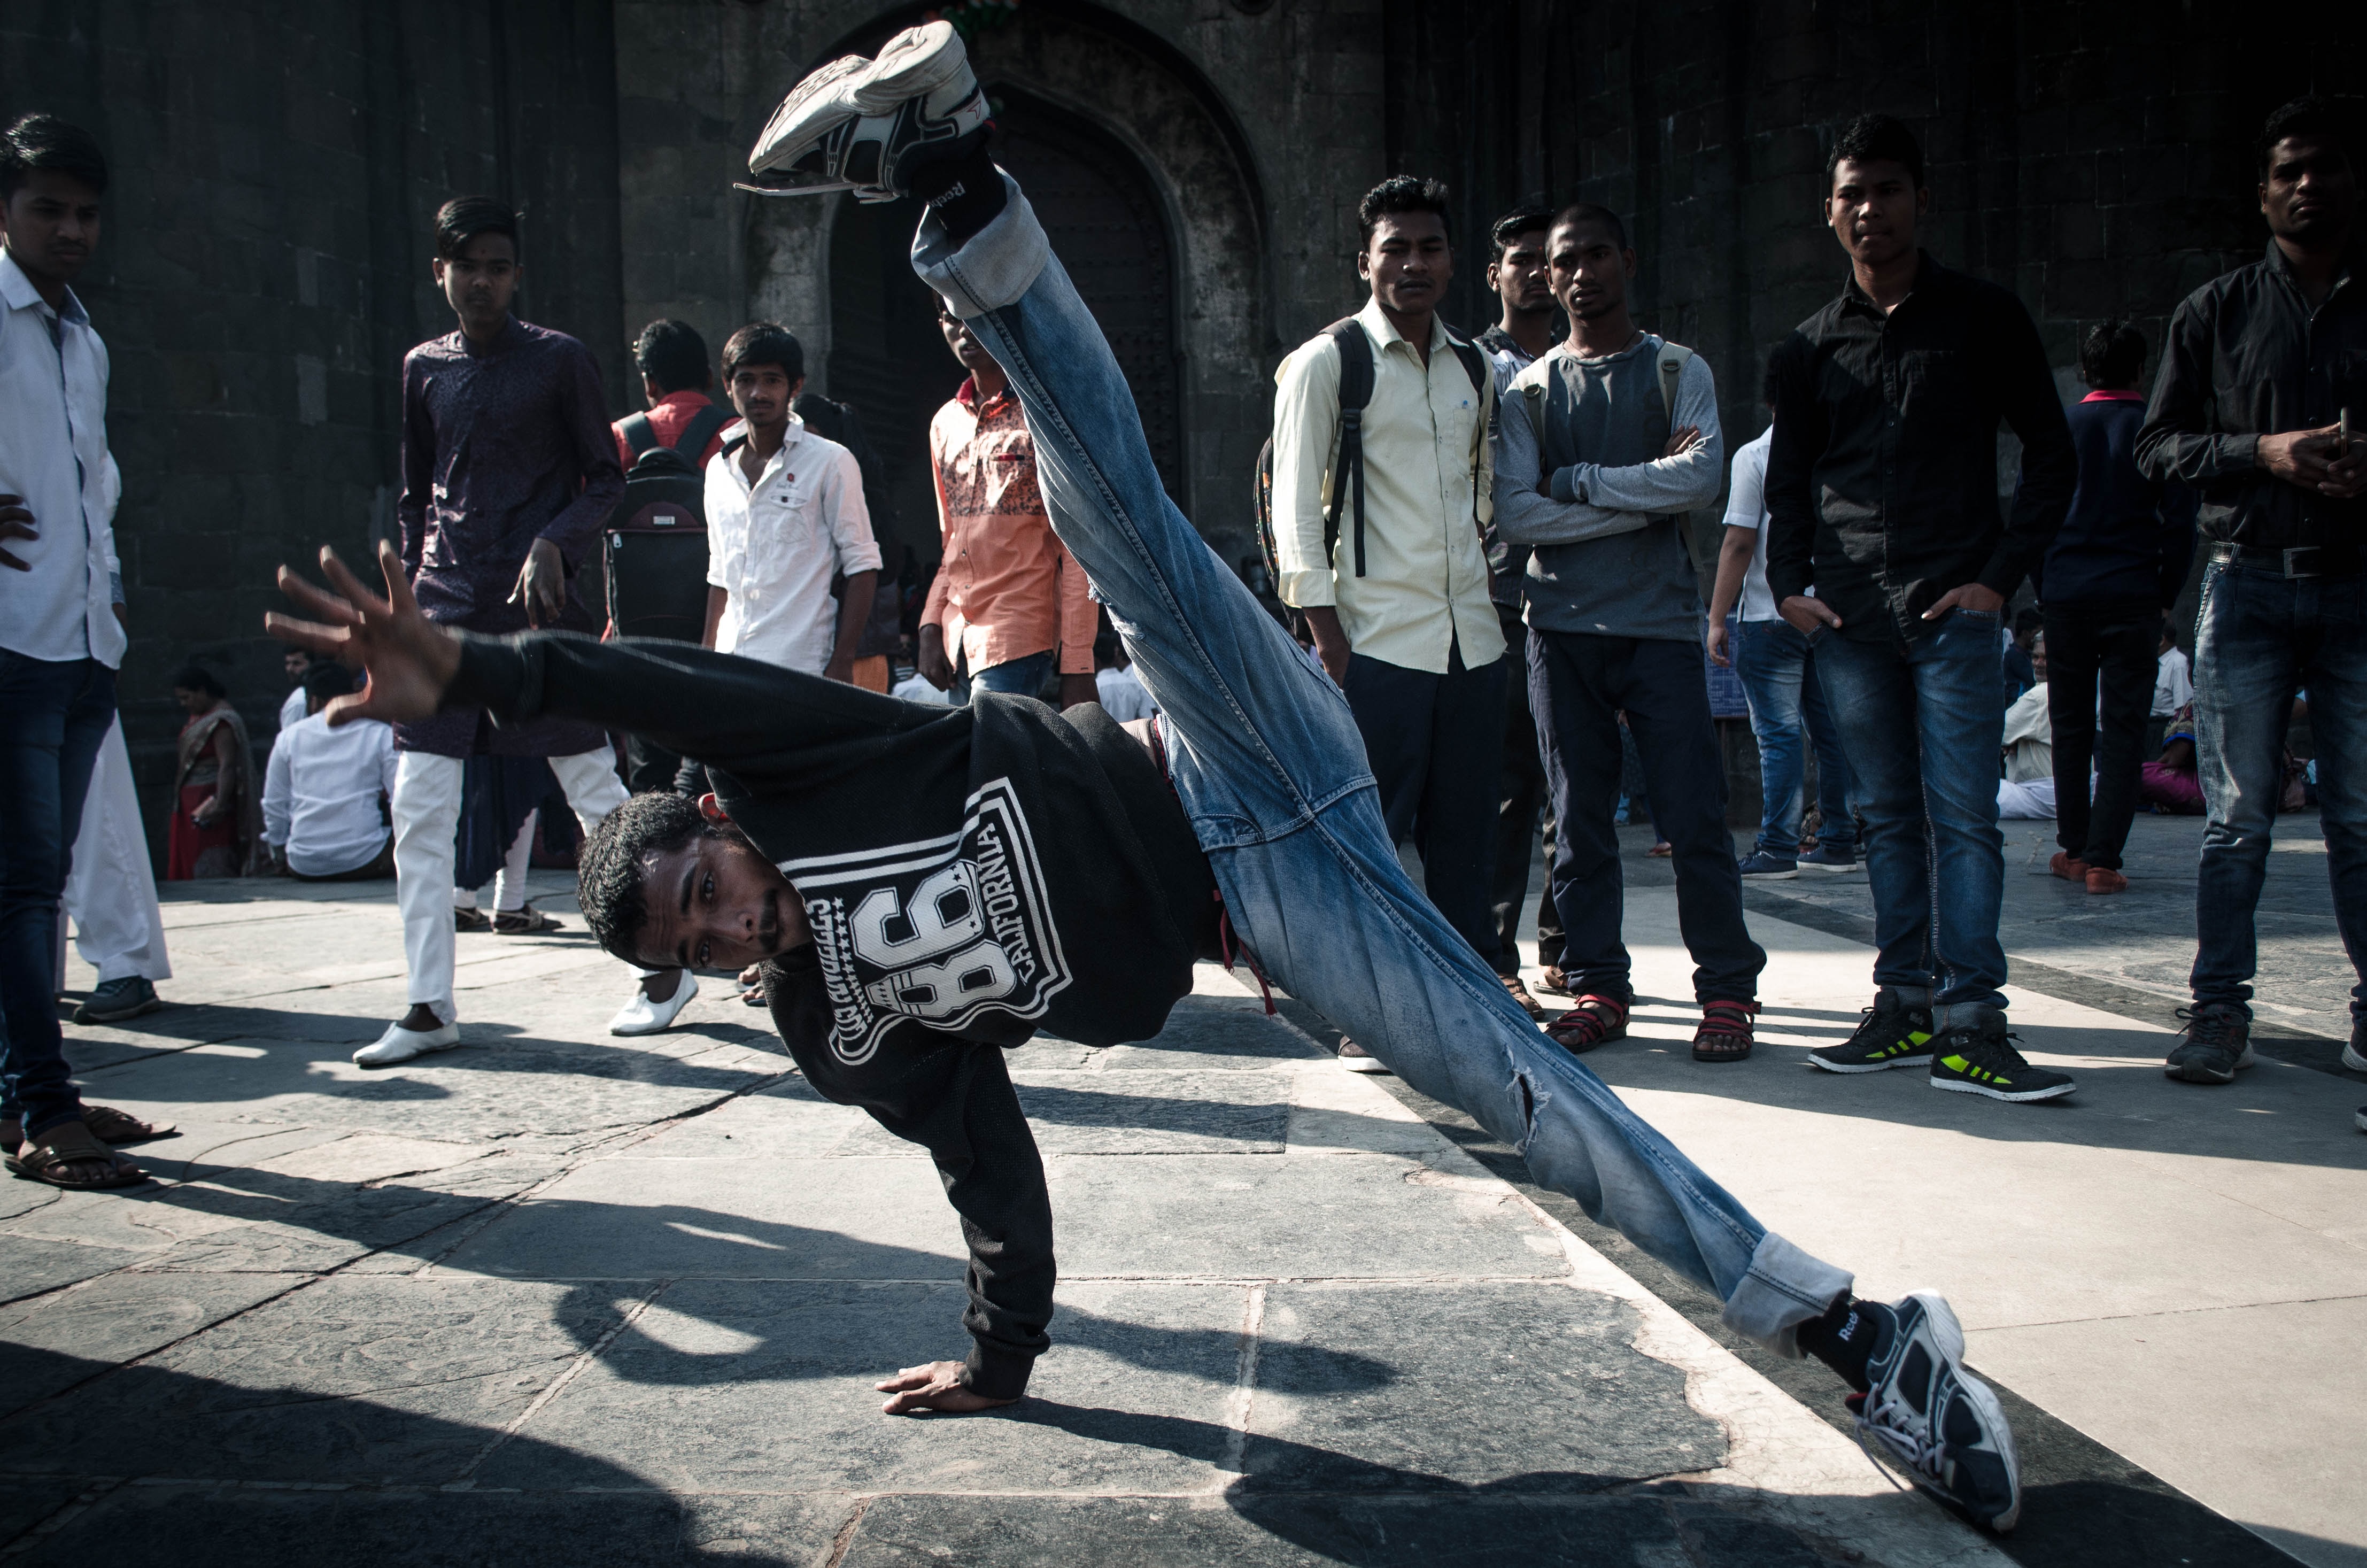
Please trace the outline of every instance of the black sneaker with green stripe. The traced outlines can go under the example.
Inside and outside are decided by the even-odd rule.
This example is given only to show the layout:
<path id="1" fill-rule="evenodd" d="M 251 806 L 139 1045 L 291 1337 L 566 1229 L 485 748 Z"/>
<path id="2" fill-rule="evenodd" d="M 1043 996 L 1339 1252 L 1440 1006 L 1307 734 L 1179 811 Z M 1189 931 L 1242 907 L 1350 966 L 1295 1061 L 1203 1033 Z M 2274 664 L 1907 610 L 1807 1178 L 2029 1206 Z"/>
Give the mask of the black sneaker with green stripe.
<path id="1" fill-rule="evenodd" d="M 2002 1013 L 1988 1013 L 1974 1023 L 1948 1029 L 1935 1040 L 1930 1081 L 1934 1088 L 1984 1096 L 2003 1101 L 2021 1102 L 2052 1099 L 2071 1094 L 2077 1086 L 2071 1075 L 2031 1065 L 2016 1049 Z"/>
<path id="2" fill-rule="evenodd" d="M 1840 1074 L 1868 1074 L 1898 1067 L 1923 1066 L 1932 1062 L 1932 1019 L 1930 1007 L 1908 1004 L 1894 988 L 1881 987 L 1873 1006 L 1864 1010 L 1861 1025 L 1846 1041 L 1810 1052 L 1808 1060 L 1816 1067 Z"/>

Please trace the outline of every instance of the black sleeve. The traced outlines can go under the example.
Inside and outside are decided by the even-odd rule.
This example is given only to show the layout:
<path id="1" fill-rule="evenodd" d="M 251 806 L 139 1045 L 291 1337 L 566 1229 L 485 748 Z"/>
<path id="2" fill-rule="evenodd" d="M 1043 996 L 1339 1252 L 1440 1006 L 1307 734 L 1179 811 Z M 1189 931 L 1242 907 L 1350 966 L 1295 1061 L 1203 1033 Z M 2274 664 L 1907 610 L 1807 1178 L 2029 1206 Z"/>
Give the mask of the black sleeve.
<path id="1" fill-rule="evenodd" d="M 2185 484 L 2163 484 L 2156 513 L 2160 525 L 2161 553 L 2159 568 L 2160 604 L 2166 611 L 2174 606 L 2190 572 L 2195 550 L 2200 494 Z"/>
<path id="2" fill-rule="evenodd" d="M 2148 479 L 2180 483 L 2202 491 L 2219 481 L 2249 479 L 2256 461 L 2258 436 L 2219 430 L 2213 385 L 2218 300 L 2207 287 L 2180 303 L 2171 319 L 2146 422 L 2136 438 L 2135 454 L 2138 469 Z"/>
<path id="3" fill-rule="evenodd" d="M 1057 1273 L 1049 1202 L 1043 1165 L 999 1048 L 907 1024 L 896 1027 L 862 1064 L 843 1063 L 829 1048 L 831 1007 L 814 951 L 806 947 L 768 963 L 764 979 L 776 1028 L 809 1081 L 825 1098 L 864 1109 L 889 1132 L 927 1149 L 959 1220 L 969 1256 L 963 1324 L 974 1340 L 963 1377 L 964 1384 L 987 1398 L 1016 1398 L 1025 1392 L 1035 1359 L 1047 1348 Z"/>
<path id="4" fill-rule="evenodd" d="M 1767 581 L 1776 604 L 1806 593 L 1813 582 L 1813 554 L 1818 523 L 1810 475 L 1827 443 L 1827 413 L 1814 392 L 1808 341 L 1797 332 L 1775 351 L 1771 366 L 1775 382 L 1774 426 L 1761 500 L 1769 513 Z"/>
<path id="5" fill-rule="evenodd" d="M 606 642 L 574 632 L 532 631 L 498 638 L 461 632 L 460 667 L 444 695 L 446 706 L 481 705 L 504 725 L 549 717 L 576 720 L 633 733 L 732 775 L 753 790 L 824 783 L 816 769 L 837 774 L 884 757 L 899 735 L 946 717 L 946 708 L 907 703 L 815 676 L 671 641 L 627 640 Z"/>
<path id="6" fill-rule="evenodd" d="M 1999 289 L 1993 293 L 1988 333 L 1996 403 L 2004 420 L 2022 442 L 2021 479 L 2000 539 L 1977 579 L 1982 585 L 2009 598 L 2042 560 L 2066 517 L 2078 480 L 2077 454 L 2044 348 L 2028 312 L 2018 298 Z"/>

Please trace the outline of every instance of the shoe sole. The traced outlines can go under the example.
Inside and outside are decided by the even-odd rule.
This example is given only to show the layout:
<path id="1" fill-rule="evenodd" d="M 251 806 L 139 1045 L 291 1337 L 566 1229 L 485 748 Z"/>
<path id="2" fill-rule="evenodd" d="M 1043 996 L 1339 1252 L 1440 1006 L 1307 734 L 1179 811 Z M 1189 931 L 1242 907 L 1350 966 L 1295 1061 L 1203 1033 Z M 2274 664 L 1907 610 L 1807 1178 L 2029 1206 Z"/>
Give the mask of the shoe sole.
<path id="1" fill-rule="evenodd" d="M 128 1009 L 97 1013 L 90 1012 L 85 1008 L 77 1010 L 72 1021 L 78 1023 L 112 1023 L 143 1016 L 162 1009 L 165 1005 L 161 998 L 152 998 L 138 1006 Z"/>
<path id="2" fill-rule="evenodd" d="M 2013 1481 L 2011 1504 L 2004 1513 L 1985 1523 L 1987 1528 L 1999 1534 L 2010 1532 L 2017 1523 L 2022 1501 L 2018 1453 L 2010 1426 L 1993 1390 L 1963 1365 L 1965 1339 L 1961 1323 L 1945 1299 L 1934 1290 L 1911 1290 L 1906 1298 L 1921 1303 L 1932 1326 L 1934 1339 L 1948 1355 L 1958 1386 L 1995 1439 Z M 1962 1502 L 1948 1498 L 1961 1507 Z"/>
<path id="3" fill-rule="evenodd" d="M 912 28 L 893 39 L 871 62 L 868 78 L 851 94 L 855 104 L 866 115 L 885 114 L 905 99 L 925 96 L 946 85 L 968 64 L 966 50 L 952 25 L 941 22 Z"/>
<path id="4" fill-rule="evenodd" d="M 1796 867 L 1790 870 L 1753 872 L 1740 872 L 1741 880 L 1748 881 L 1784 880 L 1793 880 L 1798 877 L 1800 870 Z"/>
<path id="5" fill-rule="evenodd" d="M 358 1055 L 353 1059 L 355 1065 L 368 1069 L 390 1067 L 418 1059 L 420 1057 L 459 1048 L 460 1041 L 456 1040 L 450 1042 L 435 1044 L 413 1050 L 402 1057 L 370 1062 L 360 1061 Z"/>
<path id="6" fill-rule="evenodd" d="M 1811 1065 L 1828 1072 L 1847 1075 L 1872 1074 L 1894 1069 L 1919 1066 L 1928 1069 L 1937 1055 L 1930 1052 L 1886 1060 L 1878 1062 L 1844 1064 L 1832 1062 L 1812 1052 L 1807 1059 Z"/>
<path id="7" fill-rule="evenodd" d="M 1343 1058 L 1338 1059 L 1342 1066 L 1351 1072 L 1372 1074 L 1387 1074 L 1391 1070 L 1375 1058 Z"/>
<path id="8" fill-rule="evenodd" d="M 2174 1079 L 2200 1085 L 2223 1085 L 2233 1081 L 2236 1071 L 2252 1067 L 2257 1058 L 2248 1041 L 2231 1070 L 2220 1071 L 2201 1062 L 2170 1061 L 2165 1063 L 2165 1074 Z"/>
<path id="9" fill-rule="evenodd" d="M 2354 1045 L 2346 1044 L 2341 1056 L 2341 1063 L 2345 1068 L 2355 1072 L 2367 1073 L 2367 1056 L 2362 1056 Z"/>
<path id="10" fill-rule="evenodd" d="M 2354 1114 L 2354 1123 L 2361 1132 L 2367 1132 L 2367 1108 L 2362 1108 Z"/>
<path id="11" fill-rule="evenodd" d="M 1843 864 L 1823 864 L 1804 860 L 1799 864 L 1802 870 L 1812 870 L 1828 874 L 1846 874 L 1859 871 L 1863 869 L 1861 863 L 1853 862 Z"/>
<path id="12" fill-rule="evenodd" d="M 751 159 L 751 174 L 761 174 L 794 164 L 804 152 L 847 119 L 882 115 L 907 99 L 924 97 L 947 84 L 967 63 L 966 51 L 949 24 L 936 23 L 900 34 L 872 61 L 848 55 L 820 68 L 798 84 L 776 109 L 758 141 L 758 153 Z M 827 94 L 839 94 L 851 108 L 799 120 L 810 106 Z M 906 44 L 907 34 L 921 34 Z"/>
<path id="13" fill-rule="evenodd" d="M 2030 1103 L 2066 1096 L 2076 1091 L 2076 1083 L 2064 1084 L 2035 1090 L 2021 1091 L 2001 1090 L 1991 1086 L 1956 1079 L 1935 1078 L 1929 1080 L 1932 1087 L 1952 1092 L 1968 1093 L 2010 1103 Z"/>

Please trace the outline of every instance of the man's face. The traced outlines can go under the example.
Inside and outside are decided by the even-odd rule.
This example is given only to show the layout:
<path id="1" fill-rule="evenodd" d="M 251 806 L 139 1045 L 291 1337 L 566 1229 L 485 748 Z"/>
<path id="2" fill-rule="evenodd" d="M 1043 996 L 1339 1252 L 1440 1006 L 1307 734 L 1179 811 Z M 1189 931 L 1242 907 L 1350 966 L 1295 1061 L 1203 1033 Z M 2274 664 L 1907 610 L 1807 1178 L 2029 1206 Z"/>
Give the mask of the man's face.
<path id="1" fill-rule="evenodd" d="M 1844 159 L 1835 167 L 1832 189 L 1826 203 L 1826 220 L 1854 261 L 1869 267 L 1886 265 L 1915 251 L 1918 222 L 1929 206 L 1929 190 L 1917 186 L 1903 162 Z"/>
<path id="2" fill-rule="evenodd" d="M 309 654 L 303 650 L 291 648 L 285 653 L 283 662 L 287 677 L 292 682 L 300 684 L 311 665 Z"/>
<path id="3" fill-rule="evenodd" d="M 2033 638 L 2029 651 L 2033 672 L 2034 681 L 2038 684 L 2044 684 L 2047 679 L 2047 663 L 2044 635 L 2040 634 Z"/>
<path id="4" fill-rule="evenodd" d="M 1548 233 L 1544 229 L 1527 231 L 1512 238 L 1501 259 L 1489 269 L 1489 286 L 1512 311 L 1523 312 L 1542 312 L 1550 309 L 1555 300 L 1548 260 Z"/>
<path id="5" fill-rule="evenodd" d="M 1613 230 L 1599 222 L 1582 221 L 1554 229 L 1549 241 L 1551 290 L 1572 321 L 1599 319 L 1625 306 L 1625 285 L 1636 270 L 1636 252 L 1621 247 Z"/>
<path id="6" fill-rule="evenodd" d="M 974 375 L 983 369 L 1000 368 L 982 343 L 962 320 L 940 311 L 941 331 L 950 349 L 964 368 Z"/>
<path id="7" fill-rule="evenodd" d="M 34 170 L 0 210 L 0 221 L 5 222 L 6 249 L 28 274 L 71 284 L 91 259 L 100 233 L 100 195 L 80 179 L 54 170 Z"/>
<path id="8" fill-rule="evenodd" d="M 520 272 L 515 244 L 507 234 L 483 233 L 468 240 L 456 259 L 436 258 L 433 275 L 465 330 L 479 334 L 498 327 L 509 312 Z"/>
<path id="9" fill-rule="evenodd" d="M 2350 227 L 2357 212 L 2359 191 L 2355 171 L 2339 143 L 2327 139 L 2312 136 L 2285 138 L 2271 153 L 2267 173 L 2259 187 L 2261 210 L 2274 236 L 2312 247 L 2339 239 Z"/>
<path id="10" fill-rule="evenodd" d="M 787 879 L 735 832 L 720 837 L 703 835 L 680 849 L 644 858 L 642 868 L 647 915 L 639 939 L 640 962 L 647 968 L 682 967 L 734 971 L 811 940 L 801 900 Z"/>
<path id="11" fill-rule="evenodd" d="M 1400 314 L 1418 316 L 1434 310 L 1453 275 L 1453 258 L 1443 217 L 1431 211 L 1384 214 L 1378 221 L 1366 248 L 1359 256 L 1359 274 L 1371 283 L 1373 295 L 1385 308 Z"/>
<path id="12" fill-rule="evenodd" d="M 729 390 L 732 405 L 753 428 L 772 430 L 785 425 L 803 379 L 792 381 L 784 368 L 776 364 L 749 363 L 734 368 Z"/>

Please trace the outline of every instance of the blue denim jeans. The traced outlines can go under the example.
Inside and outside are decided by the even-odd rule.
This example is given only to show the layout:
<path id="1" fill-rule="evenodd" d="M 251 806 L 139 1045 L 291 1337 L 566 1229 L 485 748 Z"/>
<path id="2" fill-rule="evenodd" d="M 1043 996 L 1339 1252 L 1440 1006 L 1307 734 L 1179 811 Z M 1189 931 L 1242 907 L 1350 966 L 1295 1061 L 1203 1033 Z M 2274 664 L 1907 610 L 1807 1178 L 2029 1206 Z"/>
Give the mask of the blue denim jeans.
<path id="1" fill-rule="evenodd" d="M 1754 847 L 1777 858 L 1793 859 L 1798 855 L 1804 805 L 1806 750 L 1813 744 L 1818 761 L 1820 845 L 1853 852 L 1856 830 L 1852 812 L 1852 776 L 1837 731 L 1826 709 L 1805 634 L 1782 619 L 1738 622 L 1732 663 L 1745 690 L 1759 753 L 1762 784 L 1762 824 Z"/>
<path id="2" fill-rule="evenodd" d="M 55 1000 L 59 907 L 98 749 L 115 718 L 116 672 L 95 660 L 41 661 L 0 649 L 0 1114 L 22 1118 L 28 1136 L 80 1116 L 82 1108 L 63 1053 Z"/>
<path id="3" fill-rule="evenodd" d="M 1999 675 L 1999 616 L 1959 608 L 1912 643 L 1826 636 L 1815 649 L 1815 667 L 1850 764 L 1865 824 L 1863 855 L 1876 914 L 1875 984 L 1929 992 L 1942 1028 L 1969 1021 L 1978 1008 L 2002 1009 L 2006 963 L 1998 935 L 2002 890 L 2002 839 L 1996 824 L 2004 699 Z"/>
<path id="4" fill-rule="evenodd" d="M 1051 670 L 1056 652 L 1048 649 L 960 676 L 953 691 L 956 705 L 967 705 L 974 689 L 981 688 L 998 694 L 1036 697 Z"/>
<path id="5" fill-rule="evenodd" d="M 2208 813 L 2197 885 L 2198 949 L 2190 983 L 2196 1001 L 2248 1003 L 2257 965 L 2255 918 L 2282 780 L 2282 748 L 2294 695 L 2307 690 L 2321 813 L 2337 925 L 2356 973 L 2367 977 L 2367 576 L 2288 579 L 2271 572 L 2214 562 L 2203 575 L 2196 632 L 2194 710 L 2199 777 Z M 2352 1020 L 2367 1020 L 2367 978 L 2352 990 Z"/>
<path id="6" fill-rule="evenodd" d="M 932 217 L 924 219 L 912 251 L 915 268 L 974 329 L 1007 371 L 1027 417 L 1052 526 L 1092 579 L 1161 710 L 1172 781 L 1212 868 L 1235 928 L 1274 982 L 1316 1007 L 1421 1092 L 1461 1107 L 1523 1153 L 1534 1175 L 1726 1301 L 1725 1322 L 1753 1339 L 1795 1354 L 1794 1329 L 1847 1290 L 1852 1278 L 1772 1235 L 1571 1055 L 1550 1043 L 1399 866 L 1356 725 L 1343 695 L 1263 608 L 1164 494 L 1127 381 L 1014 183 L 1007 208 L 957 251 Z"/>

